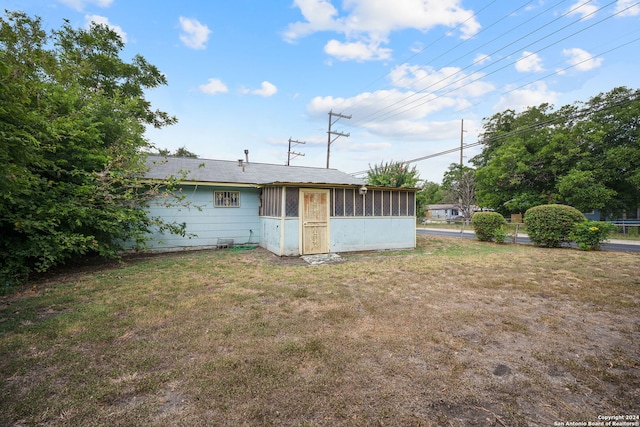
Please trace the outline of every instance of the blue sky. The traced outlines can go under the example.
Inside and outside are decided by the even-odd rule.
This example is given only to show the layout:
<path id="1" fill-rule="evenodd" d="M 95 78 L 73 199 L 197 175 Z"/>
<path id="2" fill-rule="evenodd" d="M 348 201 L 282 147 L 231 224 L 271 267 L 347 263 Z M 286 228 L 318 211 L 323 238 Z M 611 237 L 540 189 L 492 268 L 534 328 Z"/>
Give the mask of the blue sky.
<path id="1" fill-rule="evenodd" d="M 111 26 L 126 41 L 125 60 L 139 53 L 167 75 L 169 85 L 146 94 L 153 106 L 178 117 L 179 124 L 146 134 L 160 148 L 176 149 L 183 146 L 204 158 L 238 160 L 248 148 L 251 162 L 286 164 L 289 139 L 307 142 L 292 149 L 305 155 L 292 158 L 291 165 L 326 167 L 329 110 L 352 118 L 337 120 L 331 129 L 351 136 L 337 138 L 331 145 L 330 166 L 352 174 L 384 161 L 407 161 L 460 147 L 461 123 L 464 119 L 464 144 L 476 143 L 483 119 L 508 108 L 519 110 L 546 102 L 558 106 L 583 100 L 621 85 L 640 89 L 640 3 L 635 0 L 535 0 L 531 1 L 409 0 L 190 0 L 161 2 L 148 0 L 0 0 L 1 9 L 18 10 L 42 17 L 46 29 L 58 29 L 67 18 L 74 27 L 86 27 L 91 20 Z M 414 162 L 423 180 L 440 182 L 450 163 L 459 162 L 459 152 Z M 476 147 L 465 150 L 465 162 L 479 151 Z"/>

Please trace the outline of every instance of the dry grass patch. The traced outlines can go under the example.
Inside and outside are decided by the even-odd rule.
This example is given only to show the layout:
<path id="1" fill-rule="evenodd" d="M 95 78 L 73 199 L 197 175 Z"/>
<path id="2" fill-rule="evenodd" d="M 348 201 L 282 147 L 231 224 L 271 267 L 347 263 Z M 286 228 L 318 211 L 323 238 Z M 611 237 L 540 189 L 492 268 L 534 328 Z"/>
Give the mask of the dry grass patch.
<path id="1" fill-rule="evenodd" d="M 420 236 L 417 250 L 345 254 L 344 262 L 310 267 L 299 259 L 278 258 L 263 250 L 193 252 L 127 260 L 120 266 L 53 277 L 24 293 L 0 300 L 0 373 L 0 425 L 240 425 L 343 426 L 398 425 L 449 426 L 488 425 L 552 425 L 556 421 L 595 421 L 600 414 L 635 413 L 640 401 L 640 310 L 640 259 L 638 255 L 539 248 Z"/>

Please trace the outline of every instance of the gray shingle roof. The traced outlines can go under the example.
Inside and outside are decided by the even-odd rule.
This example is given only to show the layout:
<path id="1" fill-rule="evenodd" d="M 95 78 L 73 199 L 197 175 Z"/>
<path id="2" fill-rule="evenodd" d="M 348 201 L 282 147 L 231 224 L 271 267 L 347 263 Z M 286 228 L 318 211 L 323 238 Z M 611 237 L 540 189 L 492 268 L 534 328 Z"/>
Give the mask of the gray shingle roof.
<path id="1" fill-rule="evenodd" d="M 363 180 L 334 169 L 304 167 L 245 162 L 240 166 L 238 161 L 213 160 L 209 159 L 151 156 L 147 160 L 148 171 L 145 178 L 154 179 L 165 179 L 172 176 L 181 177 L 183 172 L 187 172 L 186 181 L 208 182 L 238 184 L 251 184 L 260 185 L 289 183 L 304 184 L 355 185 L 360 186 L 366 184 Z"/>

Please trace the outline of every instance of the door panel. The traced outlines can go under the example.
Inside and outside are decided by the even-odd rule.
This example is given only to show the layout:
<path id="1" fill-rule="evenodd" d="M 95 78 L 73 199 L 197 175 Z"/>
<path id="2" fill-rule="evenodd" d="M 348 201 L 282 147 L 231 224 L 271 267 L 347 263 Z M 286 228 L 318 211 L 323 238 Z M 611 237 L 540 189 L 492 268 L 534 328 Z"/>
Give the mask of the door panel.
<path id="1" fill-rule="evenodd" d="M 302 220 L 302 254 L 317 254 L 329 252 L 329 190 L 301 189 L 302 209 L 301 222 Z"/>

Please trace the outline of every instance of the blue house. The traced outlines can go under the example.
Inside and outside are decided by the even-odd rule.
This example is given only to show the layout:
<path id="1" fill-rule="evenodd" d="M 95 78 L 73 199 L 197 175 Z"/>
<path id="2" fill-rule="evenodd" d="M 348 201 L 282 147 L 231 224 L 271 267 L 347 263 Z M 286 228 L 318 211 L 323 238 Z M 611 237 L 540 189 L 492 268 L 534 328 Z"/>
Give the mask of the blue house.
<path id="1" fill-rule="evenodd" d="M 168 206 L 160 199 L 149 207 L 151 215 L 161 217 L 169 222 L 186 223 L 186 232 L 192 237 L 154 233 L 152 250 L 174 250 L 217 247 L 231 245 L 256 244 L 280 256 L 286 256 L 370 250 L 415 248 L 416 242 L 416 189 L 379 187 L 366 187 L 364 181 L 334 169 L 300 167 L 238 161 L 211 160 L 192 158 L 149 156 L 147 179 L 165 180 L 171 177 L 186 176 L 180 185 L 185 196 L 185 206 Z"/>

